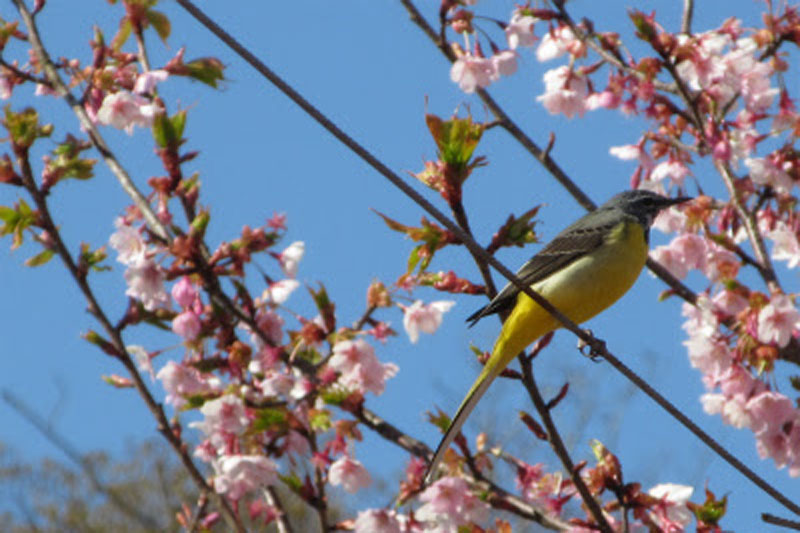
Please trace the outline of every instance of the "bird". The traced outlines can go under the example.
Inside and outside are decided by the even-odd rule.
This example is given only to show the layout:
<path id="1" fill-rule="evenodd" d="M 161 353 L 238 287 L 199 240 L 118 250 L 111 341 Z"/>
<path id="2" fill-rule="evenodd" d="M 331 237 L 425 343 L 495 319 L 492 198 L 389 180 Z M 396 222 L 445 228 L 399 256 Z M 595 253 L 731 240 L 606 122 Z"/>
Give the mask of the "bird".
<path id="1" fill-rule="evenodd" d="M 588 213 L 563 230 L 519 269 L 515 276 L 577 324 L 587 321 L 613 304 L 631 288 L 645 265 L 649 247 L 649 229 L 660 210 L 689 201 L 690 197 L 671 198 L 643 189 L 620 192 L 594 211 Z M 486 316 L 496 313 L 508 313 L 488 360 L 458 408 L 429 465 L 424 479 L 427 486 L 435 479 L 440 462 L 469 415 L 492 382 L 517 354 L 538 338 L 561 327 L 561 323 L 513 284 L 509 282 L 490 302 L 467 318 L 470 327 Z"/>

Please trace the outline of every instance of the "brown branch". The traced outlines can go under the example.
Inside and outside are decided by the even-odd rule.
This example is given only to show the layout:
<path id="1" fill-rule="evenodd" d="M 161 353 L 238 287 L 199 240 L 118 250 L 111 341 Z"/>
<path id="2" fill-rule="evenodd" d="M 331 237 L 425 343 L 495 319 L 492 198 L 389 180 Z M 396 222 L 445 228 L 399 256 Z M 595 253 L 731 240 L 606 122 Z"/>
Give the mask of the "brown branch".
<path id="1" fill-rule="evenodd" d="M 560 530 L 568 529 L 569 525 L 557 517 L 552 516 L 544 509 L 531 504 L 510 493 L 481 475 L 475 474 L 471 476 L 466 476 L 467 480 L 488 490 L 489 502 L 496 508 L 505 510 L 523 518 L 534 521 L 549 529 Z M 404 449 L 414 456 L 423 458 L 428 461 L 432 458 L 433 452 L 426 444 L 406 434 L 375 413 L 362 407 L 349 411 L 364 425 L 377 433 L 382 437 Z"/>
<path id="2" fill-rule="evenodd" d="M 351 151 L 357 155 L 460 239 L 471 252 L 480 257 L 560 322 L 564 328 L 571 332 L 592 348 L 595 354 L 605 357 L 616 368 L 697 436 L 705 436 L 701 440 L 773 498 L 793 512 L 800 514 L 800 508 L 717 444 L 695 424 L 625 366 L 605 348 L 604 343 L 583 330 L 540 295 L 520 280 L 507 268 L 484 250 L 481 246 L 400 177 L 329 119 L 241 44 L 188 0 L 176 0 L 179 4 L 268 80 Z M 401 0 L 405 5 L 408 0 Z"/>
<path id="3" fill-rule="evenodd" d="M 773 515 L 769 513 L 762 513 L 761 517 L 764 522 L 780 526 L 787 528 L 796 530 L 800 530 L 800 522 L 787 519 Z"/>
<path id="4" fill-rule="evenodd" d="M 209 491 L 231 527 L 243 533 L 244 529 L 228 502 L 213 491 L 189 455 L 184 443 L 173 430 L 161 404 L 157 402 L 144 382 L 127 350 L 119 329 L 113 326 L 97 300 L 83 273 L 75 262 L 62 238 L 58 228 L 52 218 L 45 198 L 35 183 L 26 148 L 13 145 L 24 186 L 36 204 L 42 227 L 51 237 L 54 249 L 88 303 L 88 310 L 100 324 L 114 347 L 116 357 L 127 370 L 137 391 L 156 420 L 158 430 L 170 444 L 201 491 Z"/>
<path id="5" fill-rule="evenodd" d="M 533 156 L 567 191 L 585 210 L 590 211 L 595 209 L 596 205 L 566 174 L 551 156 L 549 149 L 541 149 L 531 138 L 526 135 L 495 101 L 486 90 L 479 88 L 476 92 L 497 119 L 494 123 L 499 124 Z M 399 0 L 406 9 L 412 22 L 420 28 L 434 43 L 447 58 L 452 62 L 456 59 L 452 50 L 444 43 L 440 42 L 436 32 L 426 21 L 411 0 Z M 694 304 L 696 300 L 696 294 L 674 276 L 668 275 L 667 271 L 653 260 L 648 260 L 647 266 L 656 275 L 671 287 L 674 291 L 688 302 Z"/>
<path id="6" fill-rule="evenodd" d="M 682 412 L 612 354 L 606 351 L 602 356 L 618 371 L 647 395 L 663 409 L 691 432 L 702 442 L 724 460 L 771 497 L 796 514 L 800 515 L 800 507 L 758 475 L 711 437 Z"/>
<path id="7" fill-rule="evenodd" d="M 690 35 L 694 9 L 694 0 L 684 0 L 684 6 L 682 15 L 681 28 L 681 33 L 685 34 Z"/>
<path id="8" fill-rule="evenodd" d="M 273 488 L 268 486 L 264 490 L 265 498 L 268 504 L 276 508 L 278 511 L 276 519 L 276 524 L 278 533 L 293 533 L 293 529 L 287 517 L 282 503 L 277 493 Z"/>
<path id="9" fill-rule="evenodd" d="M 754 215 L 748 211 L 742 202 L 741 195 L 734 182 L 734 176 L 727 164 L 719 161 L 715 161 L 715 166 L 722 177 L 737 213 L 743 222 L 751 244 L 754 250 L 758 264 L 758 270 L 772 293 L 777 292 L 781 290 L 778 280 L 759 230 Z"/>
<path id="10" fill-rule="evenodd" d="M 109 168 L 116 177 L 123 189 L 131 198 L 144 217 L 151 231 L 160 238 L 165 240 L 169 239 L 169 232 L 154 213 L 145 197 L 138 189 L 129 175 L 116 158 L 81 104 L 72 94 L 61 78 L 41 40 L 38 29 L 32 16 L 26 7 L 23 0 L 11 0 L 16 6 L 29 32 L 29 42 L 40 63 L 46 78 L 59 96 L 65 100 L 78 118 L 83 129 L 87 132 L 92 143 L 101 155 Z"/>
<path id="11" fill-rule="evenodd" d="M 608 63 L 614 66 L 620 70 L 641 80 L 649 81 L 659 90 L 670 93 L 675 93 L 677 90 L 674 85 L 666 83 L 654 78 L 651 79 L 645 74 L 628 65 L 619 54 L 615 54 L 606 49 L 597 42 L 598 36 L 595 32 L 586 31 L 577 24 L 573 20 L 566 10 L 564 0 L 557 0 L 553 2 L 558 9 L 561 20 L 565 22 L 577 39 L 591 48 Z"/>
<path id="12" fill-rule="evenodd" d="M 559 459 L 564 467 L 587 508 L 597 524 L 600 530 L 609 533 L 614 531 L 606 519 L 600 506 L 591 493 L 576 469 L 550 413 L 550 409 L 542 397 L 534 378 L 532 367 L 532 360 L 521 354 L 519 358 L 523 376 L 523 384 L 544 425 L 547 435 L 547 440 L 555 454 Z"/>

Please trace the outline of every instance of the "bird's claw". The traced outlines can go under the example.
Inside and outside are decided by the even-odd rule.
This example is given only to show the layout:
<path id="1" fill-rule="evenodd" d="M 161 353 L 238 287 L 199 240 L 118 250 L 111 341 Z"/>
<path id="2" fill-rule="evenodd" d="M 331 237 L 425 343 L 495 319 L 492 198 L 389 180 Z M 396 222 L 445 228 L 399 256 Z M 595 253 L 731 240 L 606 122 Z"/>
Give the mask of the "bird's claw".
<path id="1" fill-rule="evenodd" d="M 581 338 L 578 341 L 578 350 L 585 356 L 594 362 L 600 362 L 602 356 L 606 349 L 604 341 L 594 337 L 591 330 L 587 329 L 584 332 L 591 338 L 588 342 Z M 588 347 L 588 352 L 584 351 Z"/>

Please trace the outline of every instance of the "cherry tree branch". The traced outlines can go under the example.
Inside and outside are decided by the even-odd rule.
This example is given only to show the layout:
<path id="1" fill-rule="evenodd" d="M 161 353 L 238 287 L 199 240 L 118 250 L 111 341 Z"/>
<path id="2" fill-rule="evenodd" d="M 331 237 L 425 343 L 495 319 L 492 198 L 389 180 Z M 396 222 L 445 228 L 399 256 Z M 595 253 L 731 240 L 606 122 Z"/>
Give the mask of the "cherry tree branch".
<path id="1" fill-rule="evenodd" d="M 64 99 L 78 118 L 82 127 L 87 133 L 91 141 L 121 185 L 124 191 L 128 194 L 142 214 L 152 232 L 163 240 L 167 240 L 169 236 L 168 230 L 161 222 L 151 208 L 149 203 L 133 182 L 130 176 L 114 155 L 81 104 L 72 94 L 61 78 L 43 44 L 35 21 L 22 0 L 11 0 L 17 8 L 28 30 L 28 40 L 44 72 L 46 78 L 58 95 Z"/>
<path id="2" fill-rule="evenodd" d="M 37 208 L 42 228 L 47 231 L 52 241 L 52 246 L 87 301 L 89 311 L 100 324 L 113 347 L 115 358 L 119 360 L 128 372 L 135 388 L 156 420 L 158 430 L 170 444 L 200 490 L 212 494 L 216 504 L 221 510 L 229 525 L 237 531 L 244 532 L 244 528 L 226 500 L 217 494 L 207 482 L 189 455 L 184 442 L 173 430 L 161 404 L 156 400 L 144 382 L 122 338 L 121 331 L 111 323 L 97 299 L 87 280 L 87 276 L 81 270 L 72 257 L 60 234 L 58 227 L 53 220 L 45 197 L 36 184 L 30 164 L 27 147 L 22 147 L 12 143 L 16 157 L 24 187 L 33 200 Z"/>
<path id="3" fill-rule="evenodd" d="M 593 496 L 576 469 L 550 413 L 550 408 L 543 399 L 534 378 L 531 359 L 521 355 L 519 359 L 522 370 L 524 386 L 544 425 L 546 432 L 547 440 L 554 452 L 561 462 L 581 496 L 581 498 L 600 529 L 602 531 L 610 533 L 614 531 L 606 519 L 600 506 Z"/>
<path id="4" fill-rule="evenodd" d="M 518 279 L 512 272 L 491 255 L 432 204 L 360 144 L 341 129 L 241 44 L 188 0 L 175 0 L 187 11 L 289 98 L 354 153 L 361 158 L 460 239 L 471 252 L 480 257 L 560 322 L 563 326 L 592 348 L 593 353 L 606 359 L 663 408 L 672 404 L 629 370 L 606 348 L 603 342 L 583 330 L 540 295 Z M 768 494 L 793 512 L 800 514 L 800 508 L 749 469 L 740 461 L 720 447 L 710 446 L 713 439 L 673 406 L 669 413 L 697 436 L 704 435 L 703 441 L 735 468 L 746 475 Z M 408 0 L 400 0 L 406 5 Z M 591 201 L 579 191 L 587 201 Z"/>
<path id="5" fill-rule="evenodd" d="M 486 90 L 479 88 L 475 91 L 496 118 L 495 123 L 503 128 L 539 162 L 567 191 L 583 208 L 590 212 L 596 208 L 596 204 L 583 192 L 550 155 L 550 148 L 543 149 L 527 135 L 522 130 L 508 115 L 505 111 L 491 96 Z M 411 0 L 399 0 L 406 9 L 412 22 L 420 28 L 448 59 L 451 63 L 456 60 L 455 54 L 439 36 L 421 14 Z M 672 288 L 674 292 L 693 305 L 696 301 L 696 295 L 692 290 L 669 273 L 654 260 L 649 259 L 647 265 L 650 270 Z"/>

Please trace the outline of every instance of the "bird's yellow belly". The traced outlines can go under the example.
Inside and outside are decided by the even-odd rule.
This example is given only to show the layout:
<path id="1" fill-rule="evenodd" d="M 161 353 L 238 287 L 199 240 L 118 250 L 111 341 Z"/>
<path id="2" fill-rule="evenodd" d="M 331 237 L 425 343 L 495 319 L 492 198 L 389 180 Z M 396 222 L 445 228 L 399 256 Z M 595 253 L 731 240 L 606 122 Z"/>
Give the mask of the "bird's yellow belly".
<path id="1" fill-rule="evenodd" d="M 638 277 L 646 261 L 648 248 L 644 236 L 644 230 L 639 224 L 626 222 L 611 231 L 603 246 L 533 286 L 534 289 L 574 322 L 579 324 L 593 317 L 610 306 L 629 290 Z M 505 359 L 510 359 L 539 337 L 561 326 L 559 322 L 522 292 L 518 297 L 517 304 L 508 319 L 500 336 L 494 351 L 502 350 Z"/>

